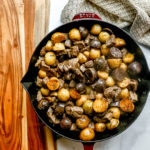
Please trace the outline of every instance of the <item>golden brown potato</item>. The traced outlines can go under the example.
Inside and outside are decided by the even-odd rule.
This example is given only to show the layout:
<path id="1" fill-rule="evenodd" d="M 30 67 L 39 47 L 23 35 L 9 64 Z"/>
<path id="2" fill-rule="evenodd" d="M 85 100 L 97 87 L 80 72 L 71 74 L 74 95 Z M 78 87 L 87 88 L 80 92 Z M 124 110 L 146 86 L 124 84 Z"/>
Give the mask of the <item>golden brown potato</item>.
<path id="1" fill-rule="evenodd" d="M 48 90 L 50 89 L 46 89 L 42 87 L 40 90 L 42 94 L 42 95 L 47 96 L 48 96 L 50 91 Z"/>
<path id="2" fill-rule="evenodd" d="M 107 32 L 104 31 L 100 32 L 100 33 L 98 37 L 101 42 L 104 43 L 110 38 L 110 34 Z"/>
<path id="3" fill-rule="evenodd" d="M 87 115 L 82 115 L 80 118 L 76 119 L 76 124 L 78 128 L 83 129 L 87 127 L 89 125 L 90 121 L 90 120 Z"/>
<path id="4" fill-rule="evenodd" d="M 115 85 L 115 83 L 114 79 L 110 76 L 109 76 L 106 81 L 105 84 L 106 82 L 106 86 L 110 87 Z"/>
<path id="5" fill-rule="evenodd" d="M 117 119 L 111 119 L 109 123 L 106 123 L 106 126 L 108 130 L 112 130 L 118 126 L 119 124 L 119 120 Z"/>
<path id="6" fill-rule="evenodd" d="M 64 88 L 60 88 L 62 89 L 59 89 L 58 94 L 58 99 L 61 101 L 65 101 L 69 100 L 70 96 L 69 90 Z"/>
<path id="7" fill-rule="evenodd" d="M 121 63 L 120 68 L 126 71 L 127 71 L 127 65 L 125 63 Z"/>
<path id="8" fill-rule="evenodd" d="M 115 38 L 115 47 L 121 47 L 126 45 L 126 43 L 124 39 L 119 38 Z"/>
<path id="9" fill-rule="evenodd" d="M 86 100 L 82 107 L 83 107 L 83 109 L 86 115 L 87 114 L 91 114 L 93 110 L 93 101 L 91 100 Z"/>
<path id="10" fill-rule="evenodd" d="M 101 51 L 102 55 L 107 56 L 109 52 L 109 48 L 105 45 L 107 44 L 103 44 L 101 47 Z"/>
<path id="11" fill-rule="evenodd" d="M 79 53 L 77 57 L 79 59 L 79 63 L 83 63 L 87 62 L 87 58 L 83 53 Z"/>
<path id="12" fill-rule="evenodd" d="M 65 47 L 64 43 L 57 43 L 53 46 L 53 50 L 56 51 L 60 51 L 65 49 Z"/>
<path id="13" fill-rule="evenodd" d="M 55 77 L 51 77 L 47 83 L 47 86 L 49 90 L 53 91 L 58 89 L 60 85 L 59 79 Z"/>
<path id="14" fill-rule="evenodd" d="M 122 61 L 121 59 L 108 59 L 107 61 L 109 65 L 112 69 L 119 67 L 121 65 Z"/>
<path id="15" fill-rule="evenodd" d="M 84 141 L 89 141 L 93 139 L 94 139 L 95 135 L 95 133 L 93 129 L 89 128 L 87 128 L 83 129 L 80 133 L 80 139 Z"/>
<path id="16" fill-rule="evenodd" d="M 91 34 L 96 35 L 97 35 L 102 31 L 102 27 L 98 24 L 94 24 L 91 28 L 91 32 L 90 30 Z"/>
<path id="17" fill-rule="evenodd" d="M 95 126 L 95 131 L 98 132 L 104 132 L 106 128 L 106 127 L 105 123 L 96 123 Z"/>
<path id="18" fill-rule="evenodd" d="M 126 63 L 130 63 L 134 61 L 134 55 L 130 53 L 129 53 L 123 57 L 123 62 Z"/>
<path id="19" fill-rule="evenodd" d="M 39 70 L 38 74 L 40 78 L 45 78 L 47 76 L 46 71 L 42 70 Z"/>
<path id="20" fill-rule="evenodd" d="M 55 43 L 59 43 L 65 40 L 66 38 L 66 34 L 65 33 L 57 32 L 53 34 L 51 38 L 52 41 L 55 45 Z"/>
<path id="21" fill-rule="evenodd" d="M 103 94 L 101 93 L 97 93 L 96 95 L 96 99 L 102 99 L 103 98 Z"/>
<path id="22" fill-rule="evenodd" d="M 120 97 L 123 99 L 129 98 L 130 94 L 129 95 L 129 90 L 126 88 L 125 88 L 121 90 Z"/>
<path id="23" fill-rule="evenodd" d="M 46 43 L 45 50 L 48 51 L 49 51 L 53 49 L 53 44 L 51 40 L 48 40 L 47 45 Z"/>
<path id="24" fill-rule="evenodd" d="M 74 28 L 70 30 L 69 33 L 69 38 L 73 41 L 77 41 L 81 40 L 81 35 L 79 30 L 75 28 Z"/>
<path id="25" fill-rule="evenodd" d="M 108 106 L 108 104 L 107 100 L 103 98 L 104 99 L 96 99 L 93 103 L 93 108 L 95 112 L 100 113 L 101 113 L 107 110 Z"/>
<path id="26" fill-rule="evenodd" d="M 125 88 L 129 85 L 130 81 L 130 79 L 126 77 L 125 76 L 124 80 L 117 83 L 119 87 L 124 88 Z"/>
<path id="27" fill-rule="evenodd" d="M 89 56 L 90 52 L 88 51 L 84 51 L 83 53 L 87 58 L 88 60 L 89 58 Z"/>
<path id="28" fill-rule="evenodd" d="M 100 57 L 100 50 L 98 49 L 93 48 L 90 50 L 89 57 L 91 59 L 95 59 Z"/>
<path id="29" fill-rule="evenodd" d="M 133 112 L 134 110 L 134 105 L 132 101 L 128 99 L 122 99 L 120 102 L 120 107 L 122 111 L 126 112 L 130 113 L 128 112 Z"/>
<path id="30" fill-rule="evenodd" d="M 106 80 L 108 77 L 108 73 L 103 71 L 98 71 L 97 74 L 99 78 Z"/>
<path id="31" fill-rule="evenodd" d="M 54 97 L 52 96 L 57 97 L 58 96 L 58 92 L 52 92 L 51 94 L 50 92 L 50 96 L 51 96 Z"/>
<path id="32" fill-rule="evenodd" d="M 83 103 L 85 103 L 88 99 L 87 95 L 81 95 L 81 98 L 76 101 L 76 105 L 80 107 L 81 105 L 82 107 Z"/>
<path id="33" fill-rule="evenodd" d="M 79 92 L 74 89 L 70 89 L 70 91 L 69 89 L 70 95 L 73 99 L 77 99 L 81 98 L 81 95 L 78 93 Z"/>
<path id="34" fill-rule="evenodd" d="M 52 52 L 48 52 L 45 54 L 45 58 L 43 59 L 45 59 L 45 63 L 48 65 L 54 65 L 56 61 L 56 55 Z"/>
<path id="35" fill-rule="evenodd" d="M 112 117 L 118 119 L 120 118 L 120 109 L 117 107 L 113 107 L 109 109 L 108 112 L 108 113 L 111 112 L 112 113 Z"/>

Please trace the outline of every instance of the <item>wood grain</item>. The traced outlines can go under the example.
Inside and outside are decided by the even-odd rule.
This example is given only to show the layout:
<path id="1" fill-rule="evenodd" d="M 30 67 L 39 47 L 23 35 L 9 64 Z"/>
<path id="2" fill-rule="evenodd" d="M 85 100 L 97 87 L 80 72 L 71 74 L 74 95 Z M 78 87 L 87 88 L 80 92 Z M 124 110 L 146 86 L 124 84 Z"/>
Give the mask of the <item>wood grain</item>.
<path id="1" fill-rule="evenodd" d="M 29 61 L 34 50 L 34 27 L 35 9 L 35 1 L 31 0 L 26 0 L 24 1 L 24 5 L 25 13 L 24 11 L 25 29 L 25 46 L 26 52 L 25 50 L 26 66 L 26 70 L 27 70 L 29 62 Z M 28 129 L 28 149 L 30 150 L 34 149 L 34 148 L 38 150 L 39 149 L 44 150 L 44 147 L 42 139 L 42 135 L 40 127 L 39 121 L 33 109 L 32 108 L 30 101 L 27 95 L 27 109 L 28 107 L 27 115 L 28 125 L 27 123 Z"/>
<path id="2" fill-rule="evenodd" d="M 1 49 L 0 58 L 1 56 L 0 63 L 0 80 L 1 84 L 0 89 L 0 150 L 16 150 L 20 149 L 24 150 L 27 149 L 27 129 L 26 98 L 25 93 L 22 88 L 20 84 L 20 79 L 21 81 L 22 76 L 25 72 L 25 59 L 21 59 L 25 53 L 24 40 L 24 9 L 22 0 L 14 0 L 16 1 L 8 0 L 1 0 L 0 7 L 0 51 Z"/>
<path id="3" fill-rule="evenodd" d="M 25 92 L 20 85 L 20 81 L 26 71 L 32 54 L 34 50 L 35 46 L 47 32 L 49 20 L 49 0 L 1 0 L 0 5 L 0 58 L 0 83 L 1 81 L 0 90 L 0 150 L 54 150 L 54 143 L 52 133 L 49 129 L 41 124 L 38 119 L 32 108 L 28 97 Z"/>
<path id="4" fill-rule="evenodd" d="M 49 1 L 47 0 L 42 0 L 36 1 L 26 0 L 24 1 L 25 7 L 25 33 L 26 53 L 26 60 L 28 60 L 28 62 L 26 64 L 26 69 L 28 66 L 28 64 L 31 56 L 35 48 L 35 47 L 45 35 L 46 34 L 48 30 L 49 16 Z M 54 146 L 52 145 L 50 148 L 49 143 L 45 142 L 48 140 L 53 142 L 51 130 L 46 133 L 44 133 L 46 128 L 43 130 L 43 128 L 38 119 L 36 115 L 31 106 L 29 99 L 27 97 L 28 116 L 27 114 L 28 122 L 28 146 L 31 150 L 36 148 L 37 150 L 50 149 L 52 150 Z M 46 136 L 49 135 L 51 136 Z M 32 113 L 32 117 L 31 115 Z"/>

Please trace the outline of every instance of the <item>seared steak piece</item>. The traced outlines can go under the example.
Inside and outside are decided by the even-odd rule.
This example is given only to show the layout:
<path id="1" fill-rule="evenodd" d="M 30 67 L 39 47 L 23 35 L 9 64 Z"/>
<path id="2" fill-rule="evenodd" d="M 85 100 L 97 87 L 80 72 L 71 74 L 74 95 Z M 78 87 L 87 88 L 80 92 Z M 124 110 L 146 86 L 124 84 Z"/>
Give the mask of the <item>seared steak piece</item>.
<path id="1" fill-rule="evenodd" d="M 89 60 L 91 61 L 87 61 L 85 64 L 85 67 L 90 68 L 92 68 L 94 65 L 93 60 Z"/>
<path id="2" fill-rule="evenodd" d="M 82 49 L 85 47 L 85 42 L 83 41 L 75 41 L 74 44 L 76 46 L 81 50 Z"/>
<path id="3" fill-rule="evenodd" d="M 114 46 L 115 42 L 115 35 L 113 33 L 107 41 L 106 40 L 106 45 L 107 47 L 111 47 Z"/>
<path id="4" fill-rule="evenodd" d="M 115 101 L 119 99 L 121 90 L 121 88 L 117 86 L 114 86 L 112 87 L 107 88 L 104 90 L 104 94 L 106 98 L 111 98 L 115 100 Z"/>
<path id="5" fill-rule="evenodd" d="M 122 58 L 122 54 L 120 50 L 119 49 L 115 47 L 111 47 L 109 51 L 109 58 Z"/>
<path id="6" fill-rule="evenodd" d="M 82 117 L 81 116 L 83 113 L 83 109 L 81 107 L 75 106 L 66 106 L 65 109 L 67 114 L 76 118 Z"/>

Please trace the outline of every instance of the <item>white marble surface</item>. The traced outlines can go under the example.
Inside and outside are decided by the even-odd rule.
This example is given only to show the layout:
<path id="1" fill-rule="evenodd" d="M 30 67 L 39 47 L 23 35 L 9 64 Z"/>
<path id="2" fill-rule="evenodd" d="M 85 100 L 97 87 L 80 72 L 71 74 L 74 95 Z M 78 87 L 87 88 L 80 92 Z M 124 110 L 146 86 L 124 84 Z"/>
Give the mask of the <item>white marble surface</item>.
<path id="1" fill-rule="evenodd" d="M 121 134 L 109 140 L 103 142 L 97 143 L 94 146 L 94 150 L 150 150 L 150 93 L 146 104 L 143 111 L 134 124 Z M 60 18 L 61 12 L 63 8 L 68 1 L 69 0 L 51 0 L 50 20 L 50 24 L 49 31 L 53 30 L 53 29 L 62 24 L 60 20 Z M 67 139 L 62 138 L 58 140 L 57 141 L 57 150 L 83 150 L 83 147 L 81 143 L 77 143 L 72 141 L 67 140 Z M 149 67 L 150 65 L 150 47 L 149 49 L 142 46 L 141 47 L 147 60 Z"/>

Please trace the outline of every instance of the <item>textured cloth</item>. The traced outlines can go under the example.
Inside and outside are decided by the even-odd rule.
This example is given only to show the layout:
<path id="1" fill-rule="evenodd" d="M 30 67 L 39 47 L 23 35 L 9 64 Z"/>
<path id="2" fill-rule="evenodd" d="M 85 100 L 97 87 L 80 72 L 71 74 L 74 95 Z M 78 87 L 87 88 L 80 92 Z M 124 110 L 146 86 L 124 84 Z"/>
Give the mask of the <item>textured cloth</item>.
<path id="1" fill-rule="evenodd" d="M 112 23 L 122 28 L 131 25 L 130 32 L 133 37 L 139 42 L 146 45 L 150 46 L 150 0 L 69 0 L 68 4 L 65 7 L 62 12 L 61 19 L 62 23 L 70 22 L 74 16 L 78 13 L 83 12 L 81 13 L 87 12 L 91 12 L 95 13 L 102 18 L 102 20 Z"/>

